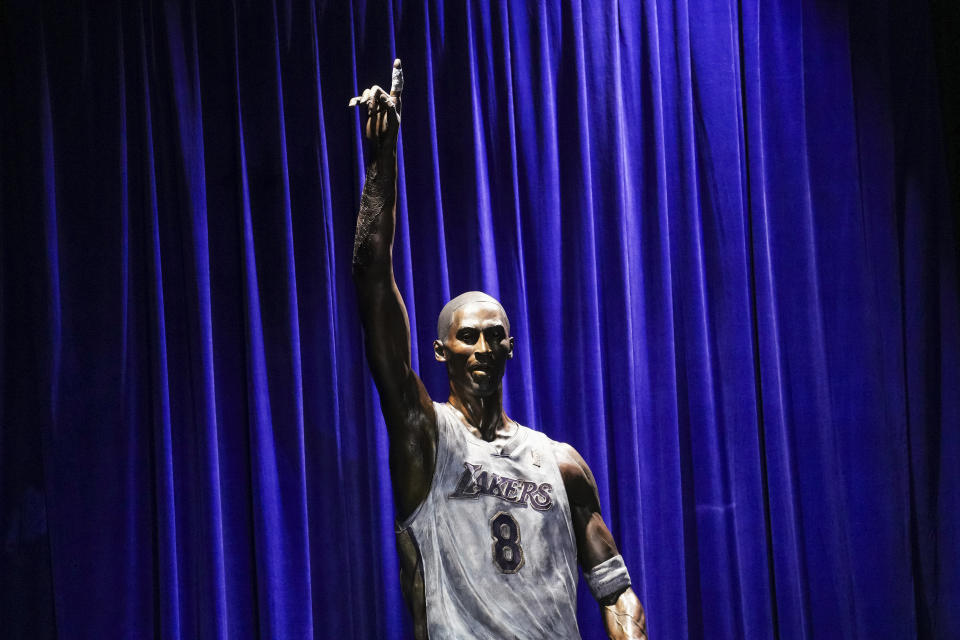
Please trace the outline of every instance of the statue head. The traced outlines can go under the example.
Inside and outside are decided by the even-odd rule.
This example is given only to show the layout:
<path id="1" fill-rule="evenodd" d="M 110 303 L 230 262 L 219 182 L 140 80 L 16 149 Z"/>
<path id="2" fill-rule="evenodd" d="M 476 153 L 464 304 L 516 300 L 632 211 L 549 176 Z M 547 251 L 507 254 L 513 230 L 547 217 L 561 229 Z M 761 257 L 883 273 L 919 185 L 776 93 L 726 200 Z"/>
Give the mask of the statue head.
<path id="1" fill-rule="evenodd" d="M 506 361 L 513 356 L 514 339 L 510 335 L 510 327 L 507 315 L 502 306 L 496 299 L 482 292 L 472 291 L 456 297 L 445 305 L 438 318 L 438 339 L 434 341 L 435 359 L 446 364 L 450 383 L 460 391 L 475 396 L 488 396 L 499 390 L 504 373 Z"/>

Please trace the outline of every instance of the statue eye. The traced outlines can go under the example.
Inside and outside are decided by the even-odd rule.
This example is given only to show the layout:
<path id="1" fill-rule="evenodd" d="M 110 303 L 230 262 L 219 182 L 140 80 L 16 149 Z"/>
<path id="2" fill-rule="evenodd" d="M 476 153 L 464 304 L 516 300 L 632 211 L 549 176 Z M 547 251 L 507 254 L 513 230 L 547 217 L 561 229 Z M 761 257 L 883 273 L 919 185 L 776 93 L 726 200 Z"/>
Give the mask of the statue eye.
<path id="1" fill-rule="evenodd" d="M 495 341 L 499 341 L 503 339 L 505 334 L 502 328 L 497 327 L 487 332 L 490 340 Z"/>
<path id="2" fill-rule="evenodd" d="M 457 334 L 457 339 L 462 342 L 470 344 L 475 343 L 479 335 L 478 331 L 474 329 L 461 329 Z"/>

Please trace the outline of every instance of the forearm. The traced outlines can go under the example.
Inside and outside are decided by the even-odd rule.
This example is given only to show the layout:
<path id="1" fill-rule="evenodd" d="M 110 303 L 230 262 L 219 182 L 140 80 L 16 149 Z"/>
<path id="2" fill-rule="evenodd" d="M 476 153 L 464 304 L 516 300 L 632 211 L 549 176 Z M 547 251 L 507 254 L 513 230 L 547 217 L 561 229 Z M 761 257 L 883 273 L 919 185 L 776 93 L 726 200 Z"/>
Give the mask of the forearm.
<path id="1" fill-rule="evenodd" d="M 645 615 L 642 605 L 634 592 L 628 587 L 625 591 L 611 599 L 613 602 L 601 602 L 601 610 L 603 619 L 608 637 L 614 640 L 629 640 L 633 639 L 648 640 Z"/>
<path id="2" fill-rule="evenodd" d="M 396 195 L 396 150 L 388 149 L 383 152 L 373 161 L 368 163 L 357 221 L 353 257 L 353 271 L 358 287 L 362 287 L 365 281 L 371 278 L 385 280 L 379 284 L 392 283 L 392 247 L 394 238 Z"/>
<path id="3" fill-rule="evenodd" d="M 367 357 L 379 391 L 395 395 L 409 375 L 411 366 L 409 323 L 404 305 L 395 282 L 392 264 L 392 247 L 394 238 L 396 193 L 396 155 L 394 146 L 390 146 L 380 152 L 368 163 L 356 228 L 353 258 L 353 273 L 364 331 Z"/>

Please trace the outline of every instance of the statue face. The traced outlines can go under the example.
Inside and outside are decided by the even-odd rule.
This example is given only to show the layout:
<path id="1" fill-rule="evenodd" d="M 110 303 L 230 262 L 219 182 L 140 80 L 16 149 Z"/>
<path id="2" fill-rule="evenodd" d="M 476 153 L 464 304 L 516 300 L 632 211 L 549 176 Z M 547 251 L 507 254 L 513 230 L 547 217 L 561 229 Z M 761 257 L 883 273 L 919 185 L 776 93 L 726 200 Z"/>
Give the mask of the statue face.
<path id="1" fill-rule="evenodd" d="M 436 359 L 447 364 L 448 377 L 454 385 L 471 395 L 487 396 L 495 392 L 500 386 L 507 360 L 512 357 L 514 340 L 507 333 L 502 311 L 498 305 L 482 302 L 474 302 L 463 306 L 455 312 L 447 336 L 442 344 L 439 340 L 434 343 Z"/>

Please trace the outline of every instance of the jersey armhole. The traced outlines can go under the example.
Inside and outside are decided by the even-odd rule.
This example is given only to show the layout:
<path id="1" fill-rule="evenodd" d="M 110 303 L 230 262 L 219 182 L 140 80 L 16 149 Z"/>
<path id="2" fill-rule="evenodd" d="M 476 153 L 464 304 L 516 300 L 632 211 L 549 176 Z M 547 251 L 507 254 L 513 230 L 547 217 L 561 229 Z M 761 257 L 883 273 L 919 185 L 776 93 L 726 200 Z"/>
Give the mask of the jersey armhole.
<path id="1" fill-rule="evenodd" d="M 433 402 L 435 413 L 437 417 L 437 428 L 436 461 L 426 496 L 407 518 L 396 523 L 396 530 L 398 534 L 404 532 L 412 525 L 423 508 L 432 499 L 435 484 L 449 463 L 449 447 L 446 443 L 450 436 L 449 432 L 449 424 L 446 413 L 446 409 L 441 403 Z"/>
<path id="2" fill-rule="evenodd" d="M 576 536 L 573 528 L 572 509 L 572 503 L 571 503 L 557 457 L 557 447 L 563 444 L 550 438 L 541 432 L 535 432 L 540 434 L 553 459 L 554 467 L 556 471 L 559 483 L 558 491 L 563 491 L 564 495 L 564 499 L 560 501 L 561 507 L 564 513 L 567 531 L 574 549 L 578 556 L 578 560 L 577 564 L 579 565 L 579 548 L 577 547 Z"/>

